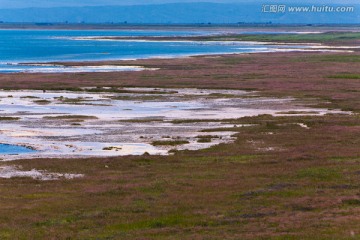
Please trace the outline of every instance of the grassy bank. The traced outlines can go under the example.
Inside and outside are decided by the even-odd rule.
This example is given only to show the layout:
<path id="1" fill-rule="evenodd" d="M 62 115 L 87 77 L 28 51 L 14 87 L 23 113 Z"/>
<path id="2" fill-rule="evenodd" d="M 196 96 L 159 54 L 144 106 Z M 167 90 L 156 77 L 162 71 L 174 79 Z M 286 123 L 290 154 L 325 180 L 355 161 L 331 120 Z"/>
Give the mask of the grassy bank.
<path id="1" fill-rule="evenodd" d="M 44 159 L 14 162 L 26 169 L 36 168 L 56 172 L 84 173 L 86 177 L 82 179 L 44 182 L 20 178 L 5 180 L 0 180 L 1 198 L 0 235 L 2 239 L 137 239 L 220 239 L 255 239 L 259 238 L 280 239 L 349 239 L 353 234 L 358 234 L 359 198 L 358 194 L 360 177 L 359 116 L 290 117 L 274 118 L 269 115 L 235 120 L 239 124 L 254 123 L 253 127 L 237 128 L 238 140 L 233 144 L 217 146 L 207 150 L 179 152 L 169 157 L 150 156 L 97 159 Z M 294 123 L 305 123 L 311 129 L 305 129 Z"/>

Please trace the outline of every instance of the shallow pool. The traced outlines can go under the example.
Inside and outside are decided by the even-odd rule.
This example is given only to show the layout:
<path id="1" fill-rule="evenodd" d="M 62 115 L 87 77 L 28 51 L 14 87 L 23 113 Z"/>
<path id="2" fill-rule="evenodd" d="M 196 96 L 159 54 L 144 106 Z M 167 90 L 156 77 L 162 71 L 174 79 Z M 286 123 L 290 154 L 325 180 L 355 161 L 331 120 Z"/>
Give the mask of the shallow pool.
<path id="1" fill-rule="evenodd" d="M 31 153 L 36 151 L 22 146 L 13 145 L 5 144 L 0 144 L 0 154 L 18 154 Z"/>

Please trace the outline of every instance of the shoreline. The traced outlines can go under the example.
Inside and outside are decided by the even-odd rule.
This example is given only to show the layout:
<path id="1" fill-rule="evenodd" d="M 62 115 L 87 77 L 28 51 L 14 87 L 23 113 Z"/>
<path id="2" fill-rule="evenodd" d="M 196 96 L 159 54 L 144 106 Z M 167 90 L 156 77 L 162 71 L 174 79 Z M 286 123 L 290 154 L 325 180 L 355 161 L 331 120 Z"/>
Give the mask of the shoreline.
<path id="1" fill-rule="evenodd" d="M 344 46 L 336 47 L 327 47 L 327 46 L 316 48 L 313 45 L 313 48 L 309 47 L 308 49 L 277 49 L 254 52 L 233 52 L 207 53 L 184 55 L 164 56 L 142 57 L 131 59 L 119 59 L 119 58 L 99 60 L 85 60 L 63 61 L 26 62 L 10 63 L 3 64 L 6 65 L 16 66 L 53 67 L 64 68 L 64 70 L 47 71 L 47 68 L 36 70 L 32 69 L 13 72 L 1 72 L 0 68 L 0 74 L 16 74 L 20 73 L 29 74 L 37 74 L 46 73 L 50 74 L 67 73 L 71 74 L 80 73 L 106 73 L 125 72 L 148 71 L 156 71 L 160 68 L 147 68 L 143 66 L 130 64 L 118 65 L 109 65 L 106 63 L 113 62 L 117 63 L 128 62 L 135 62 L 143 60 L 160 60 L 183 59 L 198 57 L 207 58 L 214 58 L 223 56 L 263 54 L 270 53 L 268 54 L 285 53 L 294 53 L 298 52 L 303 53 L 354 53 L 353 49 L 360 49 L 360 47 L 353 48 Z M 120 68 L 117 70 L 113 69 L 113 70 L 106 68 Z M 85 70 L 80 70 L 82 66 Z M 70 68 L 74 68 L 73 72 Z M 100 67 L 97 69 L 94 67 Z"/>
<path id="2" fill-rule="evenodd" d="M 154 65 L 155 62 L 165 62 L 167 63 L 150 74 L 155 74 L 157 76 L 161 76 L 161 72 L 166 71 L 167 65 L 171 66 L 175 63 L 181 63 L 182 66 L 188 66 L 189 62 L 195 62 L 200 61 L 208 64 L 215 61 L 229 61 L 225 59 L 238 59 L 239 63 L 248 58 L 262 59 L 264 57 L 269 58 L 285 56 L 285 57 L 292 56 L 310 55 L 327 56 L 335 56 L 340 54 L 337 52 L 328 53 L 326 52 L 279 52 L 273 53 L 269 52 L 263 53 L 227 54 L 204 55 L 181 58 L 163 59 L 165 58 L 149 59 L 142 59 L 131 61 L 125 61 L 121 60 L 109 61 L 85 62 L 80 62 L 76 64 L 82 65 L 90 63 L 95 66 L 105 64 L 116 64 L 114 65 L 136 62 L 137 65 L 145 66 L 145 68 L 163 65 L 159 64 Z M 20 76 L 27 78 L 27 82 L 30 76 L 34 76 L 36 80 L 42 77 L 48 78 L 48 76 L 54 76 L 60 79 L 75 76 L 93 77 L 100 76 L 107 78 L 106 75 L 113 76 L 122 75 L 128 77 L 129 74 L 135 74 L 146 75 L 151 73 L 148 71 L 141 71 L 139 72 L 120 72 L 98 73 L 24 73 L 4 74 L 0 74 L 0 79 L 5 76 L 10 77 L 14 76 L 18 80 Z M 254 88 L 231 88 L 224 86 L 216 86 L 212 85 L 202 86 L 198 84 L 195 86 L 180 86 L 184 89 L 188 88 L 207 89 L 215 88 L 213 89 L 225 89 L 254 90 L 258 92 L 262 96 L 271 96 L 273 95 L 268 95 L 264 89 Z M 81 86 L 71 84 L 75 89 L 67 88 L 62 89 L 50 88 L 46 90 L 57 90 L 59 94 L 65 94 L 65 91 L 69 91 L 74 93 L 78 92 Z M 115 93 L 120 90 L 124 91 L 123 87 L 129 86 L 128 85 L 118 86 L 121 88 L 117 88 L 113 86 L 108 89 L 104 89 L 107 94 Z M 91 89 L 85 90 L 89 87 L 99 86 L 97 82 L 96 85 L 82 85 L 84 93 Z M 314 106 L 318 105 L 327 106 L 319 100 L 312 100 Z M 169 86 L 165 85 L 161 86 L 157 85 L 152 87 L 164 89 L 169 89 Z M 294 96 L 286 91 L 282 95 L 278 95 L 283 97 L 288 96 Z M 42 89 L 46 89 L 42 86 L 38 88 L 26 88 L 29 89 Z M 138 87 L 148 87 L 145 85 L 132 85 Z M 65 64 L 69 64 L 70 67 L 74 63 L 62 63 Z M 7 91 L 12 88 L 6 87 L 8 88 L 3 88 Z M 95 92 L 101 93 L 101 89 L 99 89 Z M 346 53 L 349 57 L 352 54 Z M 183 71 L 181 66 L 179 70 Z M 26 89 L 25 87 L 17 89 Z M 304 97 L 306 102 L 308 98 Z M 51 91 L 47 91 L 47 93 L 51 93 Z M 96 156 L 88 156 L 92 158 Z M 68 85 L 70 81 L 65 84 Z M 17 159 L 23 157 L 19 156 Z M 0 88 L 1 86 L 1 80 L 0 82 Z M 303 98 L 299 98 L 299 101 Z"/>
<path id="3" fill-rule="evenodd" d="M 96 86 L 104 84 L 103 86 L 146 87 L 157 87 L 166 86 L 166 83 L 160 85 L 156 82 L 151 83 L 139 82 L 140 76 L 150 74 L 149 79 L 153 75 L 174 75 L 168 70 L 173 69 L 188 69 L 191 64 L 195 64 L 209 62 L 210 66 L 216 63 L 229 60 L 230 62 L 234 61 L 235 65 L 234 67 L 244 61 L 245 63 L 251 59 L 259 61 L 259 64 L 254 64 L 254 69 L 259 68 L 264 59 L 267 64 L 274 64 L 266 61 L 270 57 L 274 57 L 276 62 L 282 62 L 279 58 L 285 58 L 301 57 L 309 55 L 315 58 L 323 56 L 323 57 L 340 55 L 343 56 L 349 56 L 352 54 L 346 53 L 309 52 L 277 52 L 273 53 L 260 53 L 252 54 L 248 53 L 234 54 L 226 54 L 204 55 L 189 57 L 164 59 L 160 58 L 131 60 L 117 60 L 82 62 L 50 62 L 47 64 L 58 64 L 66 66 L 88 66 L 111 65 L 131 66 L 135 65 L 147 68 L 161 68 L 149 74 L 147 71 L 133 72 L 118 72 L 96 73 L 54 73 L 50 74 L 46 73 L 22 73 L 0 74 L 0 88 L 5 89 L 33 89 L 35 85 L 37 89 L 55 89 L 48 84 L 53 84 L 54 78 L 58 81 L 57 85 L 63 86 L 63 89 L 77 87 L 83 87 Z M 123 80 L 116 84 L 112 81 L 104 82 L 102 79 L 110 77 Z M 179 83 L 181 87 L 200 87 L 195 83 L 189 86 L 181 84 L 181 77 Z M 206 88 L 218 88 L 218 84 L 210 85 L 206 84 L 205 86 L 199 86 Z M 135 81 L 124 81 L 129 74 L 133 76 Z M 226 84 L 220 88 L 238 89 Z M 97 83 L 93 82 L 93 78 L 100 78 L 101 81 Z M 168 82 L 170 88 L 174 86 L 172 82 Z M 313 67 L 307 64 L 308 69 L 313 69 Z M 69 77 L 74 78 L 74 82 L 70 81 Z M 250 71 L 249 75 L 252 72 L 250 68 L 246 72 Z M 247 86 L 243 86 L 244 89 L 250 88 Z M 355 50 L 353 54 L 359 53 Z M 22 86 L 17 85 L 22 82 Z M 44 81 L 49 83 L 44 85 Z M 200 73 L 204 70 L 199 69 Z M 256 89 L 251 86 L 250 89 Z M 284 64 L 289 66 L 289 63 Z M 40 81 L 35 81 L 36 78 Z"/>
<path id="4" fill-rule="evenodd" d="M 298 52 L 303 53 L 353 53 L 355 49 L 360 49 L 360 47 L 345 46 L 328 46 L 314 43 L 311 47 L 311 43 L 304 43 L 309 48 L 282 48 L 251 52 L 225 52 L 209 53 L 189 54 L 169 55 L 132 58 L 115 58 L 96 60 L 53 61 L 49 60 L 37 62 L 16 62 L 4 63 L 1 65 L 8 66 L 6 65 L 13 66 L 46 67 L 55 67 L 64 68 L 64 71 L 55 71 L 51 72 L 44 68 L 44 71 L 36 71 L 30 68 L 29 71 L 3 72 L 2 73 L 0 68 L 0 74 L 15 74 L 22 73 L 27 74 L 50 73 L 92 73 L 130 72 L 135 71 L 150 71 L 159 70 L 159 68 L 147 68 L 140 65 L 136 65 L 136 62 L 143 60 L 160 60 L 183 59 L 194 58 L 199 57 L 203 58 L 229 56 L 235 55 L 235 56 L 259 54 L 294 53 Z M 74 69 L 74 71 L 69 70 L 72 68 L 79 68 L 84 67 L 84 70 L 80 70 Z M 115 68 L 120 68 L 117 70 L 107 70 L 106 67 Z M 117 63 L 128 62 L 120 67 Z M 276 43 L 276 45 L 287 45 L 283 43 Z M 115 65 L 108 64 L 109 62 L 116 63 Z M 99 71 L 96 71 L 95 67 L 99 67 Z M 130 63 L 129 62 L 135 62 L 135 65 Z M 87 68 L 94 71 L 87 71 Z M 296 43 L 290 45 L 296 46 Z M 12 71 L 10 67 L 8 71 Z M 267 45 L 274 45 L 270 43 Z M 263 44 L 259 42 L 258 44 Z"/>
<path id="5" fill-rule="evenodd" d="M 148 42 L 154 42 L 158 43 L 165 42 L 171 43 L 176 42 L 195 43 L 193 44 L 216 46 L 225 45 L 230 46 L 220 50 L 206 49 L 210 52 L 188 53 L 168 54 L 144 54 L 133 57 L 122 57 L 121 54 L 114 52 L 115 57 L 106 57 L 106 52 L 102 53 L 101 58 L 90 58 L 66 60 L 61 61 L 49 59 L 40 61 L 22 60 L 14 62 L 4 61 L 1 65 L 0 63 L 2 74 L 12 74 L 21 72 L 26 73 L 67 73 L 110 72 L 114 72 L 132 70 L 139 70 L 137 66 L 144 67 L 141 65 L 137 65 L 132 69 L 126 69 L 126 67 L 131 67 L 132 64 L 121 66 L 111 66 L 113 70 L 109 69 L 107 62 L 135 62 L 145 60 L 191 58 L 194 57 L 215 57 L 221 55 L 262 54 L 266 53 L 289 52 L 313 52 L 352 53 L 360 48 L 355 41 L 352 45 L 348 39 L 358 36 L 359 32 L 343 32 L 338 29 L 332 31 L 320 32 L 319 31 L 294 34 L 295 31 L 279 34 L 273 32 L 270 34 L 241 34 L 231 33 L 226 29 L 222 31 L 217 30 L 216 34 L 210 34 L 190 36 L 149 36 L 151 37 L 143 36 L 130 37 L 124 36 L 87 36 L 59 37 L 62 39 L 70 39 L 74 41 L 103 41 Z M 147 70 L 145 66 L 142 70 Z M 201 28 L 197 30 L 203 31 Z"/>
<path id="6" fill-rule="evenodd" d="M 54 60 L 30 61 L 7 62 L 3 61 L 0 64 L 12 66 L 23 65 L 49 64 L 58 65 L 70 63 L 92 63 L 96 62 L 119 61 L 130 61 L 158 59 L 169 59 L 180 58 L 197 57 L 219 55 L 245 54 L 258 53 L 276 52 L 280 50 L 280 49 L 287 50 L 286 48 L 280 48 L 286 46 L 303 47 L 298 50 L 303 50 L 315 48 L 322 45 L 318 43 L 296 43 L 274 42 L 246 41 L 238 41 L 216 40 L 212 40 L 208 41 L 204 40 L 169 40 L 145 40 L 148 38 L 143 38 L 141 37 L 132 39 L 127 37 L 118 39 L 115 36 L 113 40 L 111 39 L 94 37 L 97 39 L 93 39 L 93 37 L 84 37 L 85 40 L 78 40 L 81 41 L 109 41 L 148 42 L 183 42 L 204 44 L 209 43 L 217 43 L 221 45 L 235 45 L 243 46 L 242 44 L 252 45 L 256 46 L 260 45 L 279 46 L 279 48 L 269 49 L 265 51 L 241 52 L 233 51 L 235 52 L 211 52 L 197 53 L 175 54 L 154 55 L 150 56 L 141 56 L 134 58 L 125 58 L 119 57 L 115 58 L 93 59 L 82 59 L 59 61 Z M 79 41 L 75 38 L 82 38 L 82 37 L 69 37 L 69 39 L 73 39 L 75 41 Z M 174 39 L 182 39 L 180 38 L 186 39 L 186 37 L 174 37 Z M 289 49 L 289 52 L 295 50 L 293 49 Z M 157 39 L 155 38 L 150 38 L 148 39 Z M 170 36 L 169 39 L 173 39 Z M 319 51 L 322 49 L 320 47 Z"/>

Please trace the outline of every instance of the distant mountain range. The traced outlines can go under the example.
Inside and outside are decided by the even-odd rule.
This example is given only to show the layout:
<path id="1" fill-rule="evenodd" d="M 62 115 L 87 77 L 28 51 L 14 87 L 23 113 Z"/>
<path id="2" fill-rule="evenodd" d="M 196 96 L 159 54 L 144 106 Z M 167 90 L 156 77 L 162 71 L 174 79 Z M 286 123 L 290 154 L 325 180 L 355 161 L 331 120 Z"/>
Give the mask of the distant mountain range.
<path id="1" fill-rule="evenodd" d="M 264 7 L 262 3 L 238 3 L 234 4 L 208 3 L 169 3 L 171 4 L 119 6 L 81 7 L 34 8 L 16 9 L 0 9 L 0 21 L 5 22 L 19 22 L 58 23 L 62 22 L 75 23 L 124 23 L 135 24 L 139 23 L 160 24 L 176 24 L 199 23 L 210 24 L 227 23 L 254 23 L 307 24 L 351 24 L 360 23 L 360 5 L 350 5 L 356 9 L 352 12 L 340 13 L 320 12 L 303 12 L 291 13 L 288 11 L 275 13 L 263 12 Z M 287 7 L 292 6 L 313 6 L 310 4 L 287 4 Z M 325 4 L 313 4 L 317 6 L 322 6 Z M 332 4 L 331 6 L 340 6 Z"/>

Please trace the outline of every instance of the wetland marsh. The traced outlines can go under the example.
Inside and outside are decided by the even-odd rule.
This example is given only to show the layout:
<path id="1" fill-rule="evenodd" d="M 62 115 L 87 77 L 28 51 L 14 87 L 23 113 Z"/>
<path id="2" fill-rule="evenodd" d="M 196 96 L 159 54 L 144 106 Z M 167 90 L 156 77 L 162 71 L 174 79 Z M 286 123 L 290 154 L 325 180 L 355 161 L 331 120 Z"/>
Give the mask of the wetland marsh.
<path id="1" fill-rule="evenodd" d="M 83 91 L 0 91 L 1 126 L 0 133 L 0 142 L 20 146 L 26 146 L 37 151 L 24 152 L 20 155 L 9 154 L 6 150 L 0 152 L 3 160 L 27 158 L 62 157 L 91 157 L 150 154 L 155 155 L 163 155 L 176 150 L 196 150 L 210 147 L 222 143 L 230 143 L 236 139 L 232 137 L 236 132 L 225 130 L 234 126 L 229 123 L 232 119 L 262 115 L 284 116 L 289 115 L 320 115 L 340 113 L 347 114 L 352 113 L 320 108 L 312 108 L 292 98 L 272 98 L 260 97 L 256 92 L 231 90 L 186 89 L 140 88 L 84 88 Z M 206 131 L 215 128 L 224 128 L 205 141 L 203 136 L 207 135 Z M 248 125 L 238 125 L 244 127 Z"/>
<path id="2" fill-rule="evenodd" d="M 340 26 L 338 32 L 296 36 L 257 36 L 264 40 L 306 43 L 310 40 L 342 51 L 291 52 L 221 55 L 166 59 L 145 59 L 120 61 L 92 62 L 91 65 L 140 66 L 159 69 L 155 71 L 56 73 L 22 73 L 0 74 L 0 142 L 21 146 L 32 146 L 38 152 L 24 155 L 3 155 L 0 167 L 0 239 L 275 239 L 355 239 L 359 237 L 360 123 L 359 39 L 358 34 L 346 33 Z M 88 66 L 90 62 L 77 62 L 75 66 Z M 222 36 L 228 39 L 237 40 L 240 36 Z M 323 32 L 315 27 L 313 32 Z M 72 66 L 73 62 L 61 64 Z"/>

